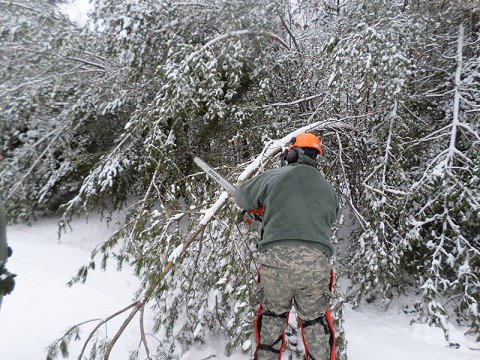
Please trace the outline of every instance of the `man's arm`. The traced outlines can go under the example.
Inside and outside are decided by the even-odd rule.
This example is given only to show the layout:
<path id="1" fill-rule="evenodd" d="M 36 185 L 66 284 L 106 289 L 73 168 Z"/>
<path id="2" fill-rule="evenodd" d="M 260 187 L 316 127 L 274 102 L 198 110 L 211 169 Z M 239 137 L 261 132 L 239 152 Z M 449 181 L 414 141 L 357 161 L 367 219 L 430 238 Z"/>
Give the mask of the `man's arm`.
<path id="1" fill-rule="evenodd" d="M 262 207 L 266 192 L 266 185 L 264 173 L 263 173 L 244 183 L 239 187 L 235 190 L 234 196 L 236 204 L 242 209 L 247 210 L 255 210 Z"/>

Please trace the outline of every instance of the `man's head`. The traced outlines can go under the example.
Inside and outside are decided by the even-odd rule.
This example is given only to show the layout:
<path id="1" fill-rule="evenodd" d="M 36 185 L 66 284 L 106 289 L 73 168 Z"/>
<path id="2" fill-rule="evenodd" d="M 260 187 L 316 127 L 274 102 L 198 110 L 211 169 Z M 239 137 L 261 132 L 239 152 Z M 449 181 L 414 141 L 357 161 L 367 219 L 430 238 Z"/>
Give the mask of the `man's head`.
<path id="1" fill-rule="evenodd" d="M 318 156 L 322 154 L 321 143 L 317 136 L 310 133 L 303 133 L 291 139 L 290 145 L 285 155 L 285 159 L 289 164 L 297 162 L 303 162 L 315 166 L 318 161 Z"/>

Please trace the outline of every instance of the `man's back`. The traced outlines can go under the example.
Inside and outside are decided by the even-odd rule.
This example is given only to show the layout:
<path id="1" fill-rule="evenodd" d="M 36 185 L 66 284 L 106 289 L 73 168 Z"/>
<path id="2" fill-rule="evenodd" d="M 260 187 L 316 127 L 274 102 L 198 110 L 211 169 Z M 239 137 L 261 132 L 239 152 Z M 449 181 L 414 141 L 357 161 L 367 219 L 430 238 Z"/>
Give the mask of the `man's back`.
<path id="1" fill-rule="evenodd" d="M 264 250 L 271 246 L 286 243 L 302 243 L 320 248 L 330 257 L 333 253 L 333 247 L 331 243 L 331 226 L 335 220 L 338 207 L 337 197 L 332 186 L 315 167 L 309 165 L 296 163 L 288 166 L 267 171 L 241 186 L 235 194 L 236 201 L 243 209 L 254 209 L 262 205 L 264 210 L 262 237 L 259 243 L 259 250 Z"/>

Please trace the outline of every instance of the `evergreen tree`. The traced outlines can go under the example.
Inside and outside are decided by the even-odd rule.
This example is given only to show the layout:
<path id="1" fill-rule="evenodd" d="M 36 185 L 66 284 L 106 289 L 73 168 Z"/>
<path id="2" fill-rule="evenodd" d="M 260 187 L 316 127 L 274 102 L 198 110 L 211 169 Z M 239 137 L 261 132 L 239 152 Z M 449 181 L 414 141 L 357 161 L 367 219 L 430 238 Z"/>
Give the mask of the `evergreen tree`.
<path id="1" fill-rule="evenodd" d="M 102 121 L 102 127 L 92 127 L 92 101 L 86 100 L 88 86 L 94 88 L 95 80 L 104 73 L 105 67 L 96 56 L 88 52 L 89 36 L 82 37 L 80 29 L 57 10 L 57 1 L 18 2 L 1 2 L 1 60 L 2 82 L 0 86 L 2 111 L 0 115 L 0 138 L 2 151 L 7 159 L 2 164 L 0 181 L 2 192 L 8 199 L 9 214 L 13 219 L 29 220 L 35 210 L 56 210 L 59 205 L 78 191 L 81 181 L 98 158 L 99 151 L 112 145 L 111 120 Z"/>
<path id="2" fill-rule="evenodd" d="M 113 317 L 125 316 L 125 326 L 152 305 L 155 315 L 154 330 L 166 336 L 157 348 L 141 336 L 145 353 L 179 355 L 191 344 L 223 331 L 228 339 L 227 351 L 250 348 L 251 324 L 257 304 L 255 289 L 255 251 L 256 227 L 241 226 L 238 211 L 224 193 L 193 166 L 193 155 L 201 156 L 236 184 L 267 168 L 278 166 L 274 158 L 296 132 L 318 130 L 326 149 L 321 168 L 339 191 L 343 205 L 354 213 L 360 227 L 352 235 L 349 262 L 337 259 L 340 270 L 346 270 L 354 281 L 349 293 L 355 303 L 380 298 L 385 305 L 412 285 L 424 291 L 417 308 L 420 319 L 443 327 L 448 338 L 448 316 L 455 315 L 479 333 L 479 239 L 479 82 L 478 39 L 480 12 L 478 2 L 352 0 L 339 2 L 252 0 L 187 2 L 142 0 L 96 0 L 87 27 L 80 29 L 57 11 L 56 2 L 36 0 L 33 5 L 26 1 L 0 2 L 0 63 L 2 68 L 0 128 L 0 146 L 7 160 L 0 163 L 0 185 L 12 219 L 29 220 L 36 211 L 61 211 L 61 228 L 78 212 L 128 210 L 123 227 L 93 251 L 91 260 L 71 282 L 86 281 L 89 271 L 106 266 L 109 258 L 131 266 L 142 282 L 133 302 L 97 325 L 84 341 L 83 356 L 108 358 L 123 327 L 109 340 L 94 336 L 101 325 Z M 81 325 L 73 327 L 49 349 L 49 358 L 68 354 L 68 342 L 79 337 Z M 342 297 L 333 301 L 339 335 L 338 359 L 347 359 L 342 326 Z"/>
<path id="3" fill-rule="evenodd" d="M 394 295 L 407 289 L 409 276 L 413 275 L 417 285 L 424 290 L 422 303 L 418 307 L 420 318 L 442 327 L 448 340 L 447 304 L 451 303 L 460 319 L 468 320 L 474 332 L 478 330 L 478 280 L 476 275 L 478 260 L 478 230 L 476 222 L 465 221 L 478 215 L 478 158 L 478 104 L 471 96 L 477 85 L 477 46 L 475 41 L 478 35 L 478 4 L 454 2 L 448 5 L 442 2 L 412 3 L 359 2 L 349 2 L 346 8 L 346 19 L 358 18 L 354 23 L 349 20 L 342 24 L 345 33 L 330 42 L 334 45 L 332 53 L 333 70 L 330 82 L 339 108 L 365 119 L 360 125 L 365 131 L 358 140 L 365 158 L 350 167 L 360 170 L 359 178 L 363 187 L 349 190 L 349 194 L 360 194 L 352 200 L 361 229 L 353 236 L 357 244 L 352 255 L 352 266 L 349 270 L 356 286 L 353 293 L 357 302 L 364 294 L 372 301 L 379 295 L 387 306 Z"/>
<path id="4" fill-rule="evenodd" d="M 253 320 L 257 303 L 253 246 L 256 230 L 247 231 L 237 223 L 238 209 L 226 204 L 218 189 L 205 186 L 205 179 L 192 164 L 193 155 L 200 155 L 210 162 L 230 166 L 257 154 L 269 138 L 298 127 L 301 123 L 286 125 L 297 111 L 282 107 L 270 112 L 259 111 L 268 98 L 273 102 L 289 98 L 288 86 L 301 88 L 301 80 L 292 75 L 299 61 L 289 61 L 290 46 L 279 33 L 278 20 L 283 8 L 273 2 L 244 1 L 240 2 L 162 3 L 151 1 L 106 1 L 96 3 L 90 26 L 96 29 L 95 35 L 84 32 L 106 70 L 83 93 L 74 106 L 89 113 L 90 120 L 112 119 L 116 121 L 114 142 L 104 148 L 93 147 L 101 154 L 74 196 L 63 207 L 64 214 L 61 225 L 66 226 L 71 216 L 79 210 L 90 211 L 97 208 L 113 210 L 121 206 L 130 194 L 139 200 L 130 205 L 125 226 L 94 251 L 91 263 L 82 268 L 73 282 L 85 281 L 89 270 L 106 265 L 108 258 L 116 258 L 119 267 L 128 262 L 143 281 L 136 301 L 123 311 L 131 311 L 126 322 L 153 302 L 157 315 L 154 330 L 165 332 L 167 339 L 157 349 L 151 350 L 146 340 L 142 339 L 147 352 L 181 354 L 182 348 L 223 329 L 228 337 L 227 351 L 240 347 L 248 352 Z M 123 328 L 111 339 L 91 343 L 92 354 L 104 354 L 107 358 Z M 203 210 L 213 203 L 224 207 L 221 219 L 205 220 Z M 51 347 L 48 355 L 53 357 L 78 328 L 74 327 L 65 338 Z M 230 167 L 233 178 L 241 172 L 241 167 Z M 281 88 L 276 88 L 276 82 L 286 81 Z M 95 331 L 87 339 L 87 344 Z"/>

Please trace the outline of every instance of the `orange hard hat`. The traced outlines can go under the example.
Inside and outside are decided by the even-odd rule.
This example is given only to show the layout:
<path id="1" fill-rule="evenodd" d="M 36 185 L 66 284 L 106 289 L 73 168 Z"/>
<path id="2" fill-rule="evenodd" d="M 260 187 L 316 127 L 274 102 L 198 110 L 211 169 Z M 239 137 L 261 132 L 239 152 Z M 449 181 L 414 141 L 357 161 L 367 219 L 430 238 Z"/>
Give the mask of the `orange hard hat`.
<path id="1" fill-rule="evenodd" d="M 291 144 L 288 149 L 289 150 L 290 150 L 294 147 L 307 148 L 312 148 L 316 150 L 320 156 L 323 152 L 321 147 L 321 143 L 317 136 L 313 134 L 309 133 L 305 133 L 301 134 L 296 137 L 292 138 L 291 143 Z"/>

